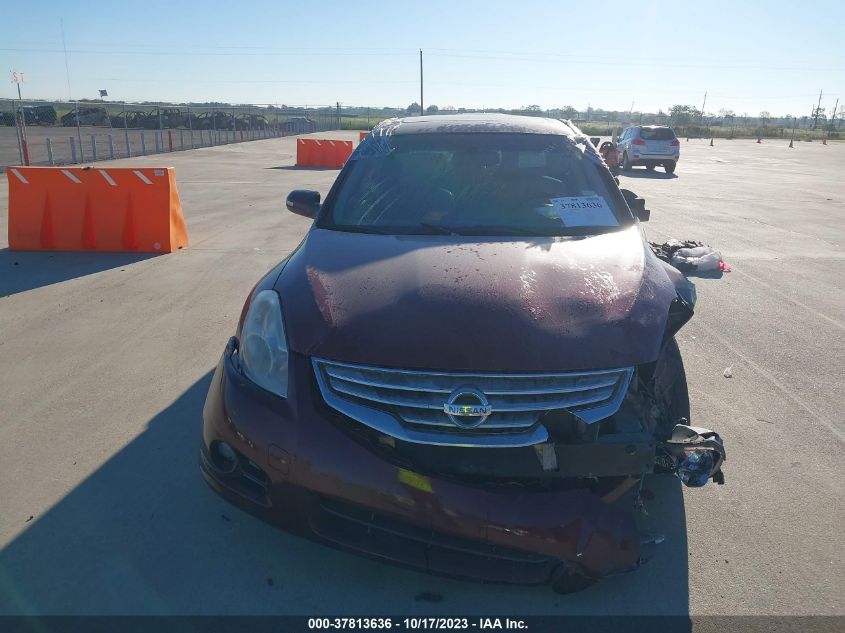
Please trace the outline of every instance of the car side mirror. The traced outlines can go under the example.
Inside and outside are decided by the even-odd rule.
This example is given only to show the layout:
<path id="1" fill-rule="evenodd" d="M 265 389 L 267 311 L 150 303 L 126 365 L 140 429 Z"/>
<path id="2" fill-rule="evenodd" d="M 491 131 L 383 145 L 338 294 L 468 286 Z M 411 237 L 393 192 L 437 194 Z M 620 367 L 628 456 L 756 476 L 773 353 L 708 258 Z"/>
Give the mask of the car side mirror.
<path id="1" fill-rule="evenodd" d="M 315 218 L 319 211 L 321 206 L 321 196 L 319 192 L 308 190 L 293 190 L 288 195 L 286 201 L 286 207 L 291 212 L 311 219 Z"/>
<path id="2" fill-rule="evenodd" d="M 645 199 L 638 196 L 632 191 L 625 189 L 621 189 L 621 192 L 627 204 L 637 219 L 642 222 L 650 221 L 650 210 L 645 208 Z"/>

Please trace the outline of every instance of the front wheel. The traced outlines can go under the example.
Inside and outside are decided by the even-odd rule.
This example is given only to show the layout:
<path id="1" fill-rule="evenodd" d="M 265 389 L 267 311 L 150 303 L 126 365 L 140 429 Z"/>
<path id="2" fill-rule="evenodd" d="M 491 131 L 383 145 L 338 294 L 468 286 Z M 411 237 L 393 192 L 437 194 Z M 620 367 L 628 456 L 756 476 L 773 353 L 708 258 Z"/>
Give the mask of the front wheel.
<path id="1" fill-rule="evenodd" d="M 666 161 L 663 165 L 666 173 L 669 174 L 673 174 L 675 171 L 676 166 L 676 162 L 674 161 Z"/>

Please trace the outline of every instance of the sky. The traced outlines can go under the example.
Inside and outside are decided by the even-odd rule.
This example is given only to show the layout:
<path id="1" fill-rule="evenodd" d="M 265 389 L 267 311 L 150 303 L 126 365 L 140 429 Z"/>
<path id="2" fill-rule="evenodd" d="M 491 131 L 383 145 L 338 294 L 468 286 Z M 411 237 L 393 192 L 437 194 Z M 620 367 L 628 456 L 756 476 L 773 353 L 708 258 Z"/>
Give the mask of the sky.
<path id="1" fill-rule="evenodd" d="M 706 111 L 734 110 L 737 114 L 808 115 L 823 90 L 822 105 L 830 114 L 837 96 L 845 103 L 845 39 L 838 30 L 843 12 L 836 0 L 821 0 L 813 3 L 661 0 L 566 2 L 441 0 L 373 2 L 344 0 L 217 2 L 213 0 L 80 2 L 27 0 L 18 11 L 4 11 L 0 27 L 0 68 L 9 71 L 0 91 L 0 98 L 17 96 L 10 72 L 23 72 L 23 98 L 97 98 L 99 89 L 107 89 L 110 101 L 218 101 L 240 103 L 405 107 L 419 100 L 419 49 L 424 50 L 424 104 L 473 108 L 515 108 L 537 104 L 544 109 L 568 106 L 655 112 L 682 103 L 700 108 L 707 92 Z"/>

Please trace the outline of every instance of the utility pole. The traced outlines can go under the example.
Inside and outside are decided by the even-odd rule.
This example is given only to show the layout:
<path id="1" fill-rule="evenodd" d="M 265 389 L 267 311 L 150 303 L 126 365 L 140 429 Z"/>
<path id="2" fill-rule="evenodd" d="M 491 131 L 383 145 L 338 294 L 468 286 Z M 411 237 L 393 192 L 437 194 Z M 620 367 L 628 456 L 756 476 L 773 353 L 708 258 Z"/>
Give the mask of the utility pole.
<path id="1" fill-rule="evenodd" d="M 424 113 L 423 87 L 423 54 L 421 49 L 419 50 L 420 62 L 420 103 L 421 117 Z"/>
<path id="2" fill-rule="evenodd" d="M 818 104 L 813 114 L 814 114 L 814 118 L 813 129 L 816 129 L 818 121 L 819 115 L 820 105 L 822 98 L 822 91 L 820 91 L 819 99 Z"/>
<path id="3" fill-rule="evenodd" d="M 701 121 L 703 125 L 704 116 L 704 112 L 706 103 L 707 96 L 707 92 L 705 92 L 701 111 Z"/>

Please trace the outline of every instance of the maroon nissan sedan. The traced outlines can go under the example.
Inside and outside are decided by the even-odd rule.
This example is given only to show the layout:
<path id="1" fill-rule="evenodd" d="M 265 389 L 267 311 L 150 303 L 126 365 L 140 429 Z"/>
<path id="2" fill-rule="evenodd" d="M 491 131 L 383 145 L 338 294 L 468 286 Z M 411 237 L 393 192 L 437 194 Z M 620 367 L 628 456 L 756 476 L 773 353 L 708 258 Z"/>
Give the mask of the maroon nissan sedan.
<path id="1" fill-rule="evenodd" d="M 301 245 L 253 287 L 214 375 L 205 406 L 200 468 L 209 485 L 232 503 L 284 529 L 342 549 L 435 573 L 488 581 L 551 584 L 558 592 L 575 591 L 606 575 L 638 568 L 644 540 L 634 521 L 640 481 L 647 475 L 677 476 L 690 487 L 723 481 L 724 444 L 715 432 L 691 426 L 685 373 L 674 335 L 693 316 L 694 285 L 652 253 L 638 225 L 649 217 L 642 199 L 620 188 L 587 137 L 569 122 L 534 117 L 470 114 L 387 120 L 372 131 L 351 156 L 323 202 L 318 192 L 297 190 L 287 197 L 288 210 L 315 220 Z"/>

